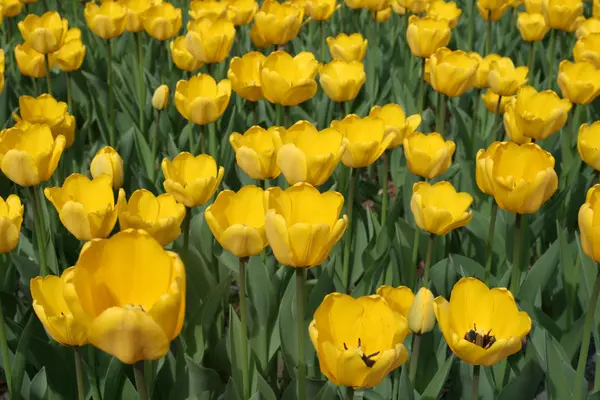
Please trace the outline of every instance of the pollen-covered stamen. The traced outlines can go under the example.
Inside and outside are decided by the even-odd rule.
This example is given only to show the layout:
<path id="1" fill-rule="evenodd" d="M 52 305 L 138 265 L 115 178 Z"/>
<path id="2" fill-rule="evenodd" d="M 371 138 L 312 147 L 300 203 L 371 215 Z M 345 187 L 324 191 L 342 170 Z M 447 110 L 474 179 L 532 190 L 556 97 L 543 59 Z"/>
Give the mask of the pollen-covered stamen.
<path id="1" fill-rule="evenodd" d="M 484 349 L 489 349 L 496 341 L 495 336 L 491 335 L 492 329 L 490 329 L 486 334 L 483 330 L 481 334 L 477 329 L 475 322 L 474 324 L 474 328 L 464 334 L 464 339 Z"/>
<path id="2" fill-rule="evenodd" d="M 359 337 L 358 339 L 358 345 L 357 349 L 359 349 L 360 353 L 360 357 L 361 359 L 365 364 L 368 368 L 372 368 L 376 361 L 371 358 L 376 356 L 381 352 L 379 351 L 375 352 L 369 355 L 364 354 L 362 347 L 361 339 Z M 345 350 L 349 349 L 344 341 L 343 346 Z"/>

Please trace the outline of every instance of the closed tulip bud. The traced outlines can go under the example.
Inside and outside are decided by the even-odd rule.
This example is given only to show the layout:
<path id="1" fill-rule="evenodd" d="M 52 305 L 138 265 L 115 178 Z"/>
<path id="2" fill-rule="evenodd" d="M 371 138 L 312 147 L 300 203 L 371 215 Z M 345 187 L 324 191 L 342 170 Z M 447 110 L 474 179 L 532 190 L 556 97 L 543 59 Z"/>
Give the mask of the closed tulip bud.
<path id="1" fill-rule="evenodd" d="M 340 240 L 347 226 L 348 220 L 346 215 L 338 219 L 344 200 L 340 193 L 332 191 L 321 193 L 308 183 L 299 183 L 285 190 L 278 187 L 272 187 L 266 191 L 266 214 L 265 225 L 267 239 L 278 262 L 288 267 L 309 267 L 321 265 L 325 262 L 334 245 Z"/>
<path id="2" fill-rule="evenodd" d="M 406 15 L 407 10 L 406 9 L 406 8 L 401 5 L 399 0 L 390 0 L 390 4 L 393 11 L 395 13 L 399 15 Z"/>
<path id="3" fill-rule="evenodd" d="M 587 19 L 580 23 L 576 31 L 576 35 L 578 39 L 579 39 L 593 33 L 600 33 L 600 18 L 593 17 Z"/>
<path id="4" fill-rule="evenodd" d="M 600 120 L 591 124 L 582 124 L 580 127 L 577 140 L 577 148 L 581 158 L 588 165 L 598 171 L 600 171 Z"/>
<path id="5" fill-rule="evenodd" d="M 109 146 L 105 146 L 96 153 L 90 164 L 90 172 L 92 177 L 96 178 L 104 174 L 110 176 L 112 180 L 112 186 L 115 190 L 122 187 L 124 180 L 124 164 L 122 158 L 115 149 Z"/>
<path id="6" fill-rule="evenodd" d="M 415 297 L 411 289 L 405 286 L 394 287 L 387 285 L 383 285 L 377 289 L 376 293 L 385 299 L 389 305 L 393 310 L 401 315 L 408 321 L 408 316 Z"/>
<path id="7" fill-rule="evenodd" d="M 120 35 L 124 32 L 126 25 L 127 9 L 123 4 L 115 2 L 103 2 L 99 7 L 95 2 L 91 1 L 86 4 L 84 11 L 84 15 L 86 23 L 90 30 L 103 39 L 110 39 Z"/>
<path id="8" fill-rule="evenodd" d="M 169 87 L 163 84 L 158 87 L 155 91 L 152 98 L 152 106 L 157 110 L 163 110 L 167 108 L 169 101 Z"/>
<path id="9" fill-rule="evenodd" d="M 429 332 L 434 328 L 436 320 L 433 308 L 434 297 L 431 291 L 427 288 L 421 287 L 417 293 L 410 309 L 408 316 L 408 326 L 411 331 L 416 334 L 423 334 Z"/>
<path id="10" fill-rule="evenodd" d="M 169 40 L 176 36 L 181 28 L 182 22 L 182 12 L 180 8 L 175 8 L 171 3 L 165 2 L 149 8 L 141 15 L 142 22 L 144 29 L 149 35 L 158 40 Z"/>
<path id="11" fill-rule="evenodd" d="M 333 60 L 340 60 L 348 62 L 355 61 L 360 61 L 362 62 L 365 56 L 368 42 L 360 33 L 356 33 L 348 35 L 342 33 L 335 37 L 328 37 L 326 40 L 331 56 Z"/>
<path id="12" fill-rule="evenodd" d="M 567 1 L 561 0 L 542 0 L 542 12 L 547 23 L 550 28 L 570 32 L 574 32 L 580 23 L 584 20 L 583 13 L 583 0 L 571 0 Z"/>
<path id="13" fill-rule="evenodd" d="M 391 16 L 392 12 L 391 6 L 375 13 L 375 20 L 380 23 L 382 23 L 388 21 Z"/>
<path id="14" fill-rule="evenodd" d="M 74 143 L 75 133 L 75 117 L 67 112 L 68 108 L 66 103 L 58 101 L 48 94 L 44 94 L 36 98 L 29 96 L 23 96 L 19 97 L 19 106 L 21 117 L 13 116 L 19 123 L 22 120 L 30 125 L 39 124 L 47 125 L 51 130 L 54 140 L 60 135 L 64 136 L 66 141 L 65 147 L 68 148 Z"/>
<path id="15" fill-rule="evenodd" d="M 488 111 L 500 115 L 504 114 L 506 105 L 510 103 L 514 96 L 500 96 L 491 90 L 488 90 L 481 96 Z"/>
<path id="16" fill-rule="evenodd" d="M 73 314 L 67 305 L 63 294 L 64 286 L 64 277 L 72 272 L 72 267 L 64 271 L 61 277 L 53 275 L 49 275 L 44 277 L 38 276 L 30 281 L 30 288 L 33 301 L 32 307 L 38 318 L 43 325 L 47 333 L 56 341 L 66 346 L 82 346 L 88 344 L 86 329 L 85 325 L 78 319 L 74 318 Z"/>
<path id="17" fill-rule="evenodd" d="M 250 37 L 253 45 L 258 48 L 261 49 L 265 49 L 271 45 L 266 41 L 266 40 L 264 36 L 255 22 L 251 27 L 250 32 Z"/>
<path id="18" fill-rule="evenodd" d="M 585 203 L 580 208 L 578 216 L 578 221 L 581 238 L 581 244 L 585 254 L 595 262 L 600 262 L 600 248 L 598 239 L 596 236 L 598 230 L 600 211 L 600 185 L 595 185 L 588 190 Z"/>
<path id="19" fill-rule="evenodd" d="M 84 60 L 86 53 L 86 48 L 83 44 L 81 38 L 81 32 L 79 28 L 73 28 L 68 30 L 67 34 L 65 36 L 64 43 L 59 50 L 53 53 L 49 54 L 49 62 L 50 68 L 54 68 L 56 66 L 64 72 L 72 72 L 80 68 Z"/>
<path id="20" fill-rule="evenodd" d="M 177 84 L 175 92 L 174 101 L 177 109 L 181 115 L 189 121 L 199 125 L 205 125 L 216 121 L 223 113 L 229 103 L 231 92 L 231 86 L 230 81 L 226 79 L 222 80 L 218 83 L 209 75 L 205 74 L 199 74 L 192 77 L 188 80 L 180 80 Z"/>
<path id="21" fill-rule="evenodd" d="M 398 5 L 408 10 L 414 14 L 420 14 L 426 12 L 428 6 L 431 0 L 398 0 Z"/>
<path id="22" fill-rule="evenodd" d="M 3 49 L 0 49 L 0 94 L 3 90 L 5 85 L 5 53 Z"/>
<path id="23" fill-rule="evenodd" d="M 600 68 L 600 33 L 595 33 L 584 37 L 577 40 L 573 49 L 573 56 L 576 62 L 587 61 L 593 64 L 596 68 Z"/>
<path id="24" fill-rule="evenodd" d="M 369 116 L 382 119 L 385 124 L 386 135 L 395 134 L 395 138 L 390 143 L 388 147 L 389 149 L 401 146 L 406 136 L 412 133 L 417 129 L 421 122 L 421 115 L 416 114 L 406 118 L 403 109 L 397 104 L 388 104 L 382 107 L 374 106 L 370 111 Z"/>
<path id="25" fill-rule="evenodd" d="M 309 11 L 310 16 L 313 20 L 320 21 L 325 21 L 329 19 L 332 15 L 336 8 L 336 0 L 307 0 L 307 7 Z"/>
<path id="26" fill-rule="evenodd" d="M 181 152 L 171 162 L 168 158 L 163 159 L 161 166 L 165 179 L 163 185 L 166 192 L 172 195 L 178 202 L 183 204 L 189 208 L 202 205 L 208 201 L 213 195 L 220 184 L 224 174 L 224 167 L 219 167 L 217 171 L 217 165 L 214 159 L 207 155 L 202 154 L 195 157 L 191 154 L 186 152 Z"/>
<path id="27" fill-rule="evenodd" d="M 477 0 L 477 6 L 480 16 L 486 21 L 490 20 L 494 21 L 498 21 L 504 14 L 507 11 L 511 4 L 511 0 Z"/>
<path id="28" fill-rule="evenodd" d="M 47 12 L 41 16 L 30 14 L 22 21 L 18 23 L 18 27 L 25 41 L 31 44 L 34 50 L 40 53 L 45 54 L 51 53 L 56 51 L 62 46 L 68 27 L 68 21 L 65 19 L 61 19 L 60 15 L 56 12 Z"/>
<path id="29" fill-rule="evenodd" d="M 421 18 L 415 15 L 409 17 L 407 30 L 406 32 L 408 44 L 413 55 L 417 57 L 428 58 L 439 49 L 448 45 L 451 37 L 451 30 L 447 20 L 428 17 Z"/>
<path id="30" fill-rule="evenodd" d="M 14 53 L 19 70 L 22 75 L 36 78 L 40 78 L 46 76 L 46 65 L 44 55 L 34 50 L 28 42 L 23 44 L 17 44 L 15 47 Z"/>
<path id="31" fill-rule="evenodd" d="M 482 58 L 478 53 L 471 52 L 470 55 L 479 61 L 479 64 L 477 69 L 474 87 L 482 89 L 489 88 L 489 84 L 488 77 L 492 62 L 499 60 L 503 57 L 497 54 L 490 54 Z"/>
<path id="32" fill-rule="evenodd" d="M 14 17 L 20 14 L 21 10 L 22 10 L 23 4 L 20 0 L 2 0 L 2 6 L 1 10 L 2 12 L 2 16 L 7 17 Z"/>
<path id="33" fill-rule="evenodd" d="M 476 79 L 476 74 L 479 64 L 478 58 L 460 50 L 452 51 L 446 48 L 440 48 L 431 56 L 427 62 L 429 63 L 431 84 L 434 90 L 447 96 L 454 97 L 459 96 L 473 87 Z"/>
<path id="34" fill-rule="evenodd" d="M 534 13 L 536 14 L 522 12 L 518 13 L 517 26 L 523 40 L 529 42 L 542 41 L 544 38 L 551 28 L 547 24 L 542 14 Z"/>
<path id="35" fill-rule="evenodd" d="M 258 9 L 258 3 L 254 0 L 227 0 L 229 16 L 232 21 L 234 25 L 239 26 L 248 25 L 252 20 Z"/>
<path id="36" fill-rule="evenodd" d="M 365 8 L 371 11 L 377 12 L 382 11 L 389 8 L 389 0 L 362 0 L 363 4 L 363 8 Z"/>
<path id="37" fill-rule="evenodd" d="M 191 54 L 198 60 L 203 63 L 218 63 L 224 60 L 228 55 L 232 47 L 235 36 L 235 27 L 231 21 L 224 19 L 217 20 L 206 17 L 188 23 L 188 32 L 186 36 L 186 45 Z"/>
<path id="38" fill-rule="evenodd" d="M 514 143 L 521 144 L 530 143 L 532 139 L 529 137 L 524 135 L 524 133 L 517 124 L 517 118 L 515 109 L 511 100 L 511 103 L 507 104 L 505 108 L 505 112 L 503 116 L 503 121 L 507 137 Z"/>
<path id="39" fill-rule="evenodd" d="M 318 63 L 312 53 L 306 52 L 302 52 L 294 57 L 284 51 L 276 51 L 268 55 L 264 62 L 261 72 L 261 84 L 264 96 L 269 102 L 286 106 L 294 106 L 308 100 L 314 96 L 317 90 L 317 85 L 315 79 L 318 68 Z"/>
<path id="40" fill-rule="evenodd" d="M 524 0 L 526 11 L 527 12 L 531 14 L 541 14 L 542 12 L 542 0 Z"/>
<path id="41" fill-rule="evenodd" d="M 185 206 L 178 203 L 172 195 L 168 194 L 163 194 L 156 196 L 150 191 L 143 189 L 135 190 L 127 203 L 125 191 L 120 188 L 118 199 L 118 219 L 121 232 L 128 229 L 140 229 L 145 231 L 155 239 L 163 246 L 165 246 L 177 239 L 181 233 L 181 225 L 186 213 Z"/>
<path id="42" fill-rule="evenodd" d="M 192 1 L 190 5 L 189 15 L 195 20 L 203 18 L 208 17 L 212 19 L 216 19 L 227 18 L 228 14 L 228 5 L 225 1 L 205 0 L 198 1 Z"/>
<path id="43" fill-rule="evenodd" d="M 0 197 L 0 253 L 7 253 L 13 250 L 17 246 L 20 234 L 23 217 L 24 208 L 19 197 L 11 193 L 5 200 Z"/>
<path id="44" fill-rule="evenodd" d="M 303 20 L 304 12 L 303 8 L 289 2 L 279 3 L 274 0 L 265 0 L 261 8 L 256 14 L 254 18 L 256 28 L 261 36 L 268 45 L 283 45 L 297 36 Z"/>
<path id="45" fill-rule="evenodd" d="M 572 63 L 571 61 L 563 60 L 559 65 L 558 82 L 562 95 L 573 103 L 578 104 L 588 104 L 594 100 L 600 93 L 600 69 L 596 67 L 591 63 L 585 61 Z"/>
<path id="46" fill-rule="evenodd" d="M 284 129 L 280 127 L 272 127 L 265 129 L 259 126 L 253 126 L 243 134 L 235 132 L 230 136 L 229 140 L 236 154 L 237 165 L 250 177 L 256 180 L 260 180 L 276 178 L 280 173 L 276 160 L 278 152 L 282 145 L 280 134 Z"/>
<path id="47" fill-rule="evenodd" d="M 426 182 L 418 182 L 413 187 L 413 193 L 410 205 L 416 224 L 421 230 L 437 235 L 445 235 L 457 228 L 468 225 L 472 217 L 472 213 L 469 209 L 473 199 L 469 193 L 457 192 L 451 183 L 445 181 L 441 181 L 432 185 Z"/>
<path id="48" fill-rule="evenodd" d="M 340 131 L 346 141 L 346 148 L 342 158 L 344 165 L 351 168 L 357 168 L 369 166 L 375 162 L 384 152 L 395 138 L 395 133 L 386 130 L 386 125 L 383 119 L 370 117 L 361 118 L 351 113 L 342 120 L 336 120 L 331 123 L 331 127 Z"/>
<path id="49" fill-rule="evenodd" d="M 341 293 L 333 293 L 327 295 L 317 309 L 309 326 L 309 334 L 317 355 L 322 372 L 334 385 L 368 388 L 378 385 L 395 369 L 406 362 L 408 358 L 408 352 L 402 343 L 409 332 L 405 318 L 393 310 L 382 297 L 374 295 L 355 298 Z"/>
<path id="50" fill-rule="evenodd" d="M 437 133 L 424 134 L 419 132 L 414 132 L 405 138 L 403 144 L 408 167 L 411 172 L 416 175 L 425 178 L 432 179 L 444 173 L 449 167 L 452 162 L 452 157 L 455 151 L 456 146 L 454 142 L 449 140 L 445 141 L 442 136 Z"/>
<path id="51" fill-rule="evenodd" d="M 504 57 L 499 60 L 493 61 L 490 66 L 490 71 L 488 76 L 488 80 L 491 90 L 501 96 L 511 96 L 515 95 L 518 89 L 527 83 L 528 67 L 515 67 L 512 60 L 508 57 Z"/>
<path id="52" fill-rule="evenodd" d="M 185 71 L 192 72 L 202 67 L 203 63 L 196 59 L 188 49 L 187 47 L 186 36 L 178 36 L 172 41 L 170 43 L 171 54 L 173 61 L 178 68 Z"/>
<path id="53" fill-rule="evenodd" d="M 451 29 L 452 29 L 458 24 L 458 20 L 462 13 L 462 11 L 455 2 L 446 2 L 442 0 L 434 0 L 429 4 L 426 12 L 428 16 L 439 19 L 443 19 L 447 20 Z"/>
<path id="54" fill-rule="evenodd" d="M 261 52 L 250 52 L 238 57 L 233 57 L 230 62 L 230 66 L 228 71 L 227 76 L 231 83 L 233 90 L 241 97 L 249 101 L 255 102 L 264 98 L 260 81 L 261 71 L 264 62 L 266 58 Z"/>
<path id="55" fill-rule="evenodd" d="M 60 135 L 54 138 L 50 129 L 47 125 L 36 125 L 28 126 L 22 129 L 16 128 L 6 129 L 0 133 L 0 169 L 9 179 L 20 186 L 26 187 L 37 185 L 50 179 L 57 166 L 65 146 L 65 137 Z"/>
<path id="56" fill-rule="evenodd" d="M 366 75 L 364 70 L 364 66 L 361 62 L 355 61 L 349 63 L 339 60 L 333 60 L 332 62 L 321 66 L 319 73 L 321 86 L 329 98 L 335 102 L 343 102 L 353 100 L 357 95 L 366 80 Z"/>
<path id="57" fill-rule="evenodd" d="M 478 187 L 484 194 L 493 195 L 493 185 L 491 181 L 491 177 L 487 173 L 488 165 L 493 168 L 493 162 L 494 156 L 498 148 L 502 143 L 496 141 L 491 144 L 487 149 L 481 149 L 477 152 L 476 159 L 476 182 Z"/>
<path id="58" fill-rule="evenodd" d="M 314 186 L 322 185 L 327 181 L 337 166 L 346 148 L 346 143 L 341 132 L 332 128 L 328 128 L 318 131 L 314 125 L 307 121 L 299 121 L 286 131 L 281 132 L 283 144 L 277 154 L 277 164 L 290 186 L 300 182 L 306 182 Z"/>
<path id="59" fill-rule="evenodd" d="M 256 186 L 244 186 L 237 193 L 230 190 L 225 190 L 219 193 L 214 203 L 205 210 L 205 218 L 208 225 L 215 238 L 223 248 L 239 258 L 254 256 L 260 254 L 268 244 L 265 229 L 265 195 L 263 189 Z"/>
<path id="60" fill-rule="evenodd" d="M 126 26 L 126 30 L 130 32 L 140 32 L 144 30 L 142 19 L 142 14 L 148 9 L 153 6 L 162 2 L 162 0 L 119 0 L 127 9 Z"/>

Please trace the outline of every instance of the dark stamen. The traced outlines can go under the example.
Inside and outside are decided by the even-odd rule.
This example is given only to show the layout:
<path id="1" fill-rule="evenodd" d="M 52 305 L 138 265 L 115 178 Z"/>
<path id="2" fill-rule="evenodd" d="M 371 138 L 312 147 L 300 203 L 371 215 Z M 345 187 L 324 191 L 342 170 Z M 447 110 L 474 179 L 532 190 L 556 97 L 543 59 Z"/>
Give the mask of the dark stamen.
<path id="1" fill-rule="evenodd" d="M 482 335 L 477 332 L 476 324 L 474 322 L 474 329 L 471 330 L 465 333 L 464 339 L 484 349 L 489 349 L 496 341 L 495 336 L 491 335 L 492 329 L 489 330 L 486 334 Z"/>
<path id="2" fill-rule="evenodd" d="M 348 350 L 347 346 L 344 341 L 343 346 L 345 350 Z"/>

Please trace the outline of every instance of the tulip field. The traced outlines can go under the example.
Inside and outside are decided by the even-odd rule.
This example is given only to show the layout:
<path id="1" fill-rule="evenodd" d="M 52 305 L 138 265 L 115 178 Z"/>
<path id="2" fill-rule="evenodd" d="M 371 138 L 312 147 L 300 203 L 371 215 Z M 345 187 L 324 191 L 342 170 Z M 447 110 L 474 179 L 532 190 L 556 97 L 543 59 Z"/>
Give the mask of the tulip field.
<path id="1" fill-rule="evenodd" d="M 125 0 L 0 0 L 0 399 L 22 400 L 435 400 L 600 400 L 600 309 L 600 68 L 600 0 Z"/>

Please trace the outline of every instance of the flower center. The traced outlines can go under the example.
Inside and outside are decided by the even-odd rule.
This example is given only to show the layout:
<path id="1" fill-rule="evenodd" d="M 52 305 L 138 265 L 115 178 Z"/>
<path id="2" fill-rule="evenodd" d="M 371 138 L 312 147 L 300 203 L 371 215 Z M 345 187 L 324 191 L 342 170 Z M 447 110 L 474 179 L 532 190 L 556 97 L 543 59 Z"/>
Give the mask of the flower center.
<path id="1" fill-rule="evenodd" d="M 359 349 L 361 361 L 362 360 L 368 368 L 372 368 L 376 361 L 371 358 L 376 356 L 381 352 L 379 351 L 375 352 L 369 355 L 367 355 L 363 352 L 360 338 L 358 338 L 358 344 L 357 348 Z M 345 350 L 349 350 L 345 342 L 343 344 Z"/>
<path id="2" fill-rule="evenodd" d="M 127 304 L 123 307 L 128 311 L 134 309 L 139 309 L 145 313 L 146 311 L 142 305 Z"/>
<path id="3" fill-rule="evenodd" d="M 491 329 L 486 333 L 478 331 L 474 322 L 474 328 L 464 334 L 464 339 L 484 349 L 489 349 L 496 341 L 495 336 L 491 335 L 492 329 Z"/>

